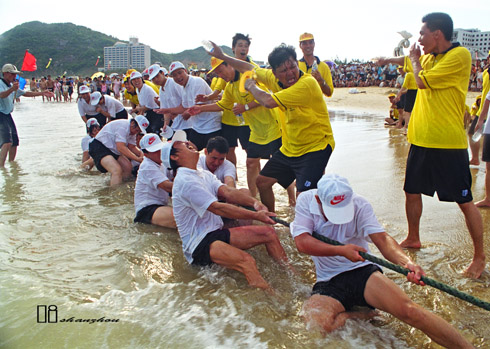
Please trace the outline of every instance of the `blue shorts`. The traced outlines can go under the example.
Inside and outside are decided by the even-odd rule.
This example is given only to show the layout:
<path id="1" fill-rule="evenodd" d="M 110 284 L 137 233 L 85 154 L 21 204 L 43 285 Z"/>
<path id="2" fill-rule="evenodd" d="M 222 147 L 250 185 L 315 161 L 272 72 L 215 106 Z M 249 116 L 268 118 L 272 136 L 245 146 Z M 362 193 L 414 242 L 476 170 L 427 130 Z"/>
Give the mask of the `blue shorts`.
<path id="1" fill-rule="evenodd" d="M 12 143 L 13 148 L 14 147 L 19 145 L 19 140 L 16 127 L 11 114 L 0 113 L 0 147 L 7 143 Z"/>
<path id="2" fill-rule="evenodd" d="M 298 191 L 301 192 L 316 188 L 318 183 L 324 172 L 327 164 L 332 153 L 332 149 L 329 144 L 325 149 L 318 151 L 310 152 L 298 157 L 289 157 L 278 151 L 275 152 L 259 174 L 276 179 L 280 185 L 286 188 L 296 179 L 296 186 Z"/>
<path id="3" fill-rule="evenodd" d="M 230 243 L 230 231 L 227 229 L 219 229 L 212 232 L 208 233 L 195 249 L 192 254 L 193 261 L 192 263 L 193 265 L 206 266 L 211 265 L 213 262 L 210 256 L 210 246 L 213 242 L 218 241 L 222 241 L 228 244 Z"/>
<path id="4" fill-rule="evenodd" d="M 361 306 L 373 308 L 366 301 L 364 297 L 364 292 L 366 284 L 371 275 L 378 271 L 382 273 L 382 269 L 378 266 L 374 264 L 370 264 L 337 275 L 328 281 L 318 282 L 313 286 L 312 294 L 318 294 L 331 297 L 339 301 L 347 311 L 351 310 L 354 306 Z"/>

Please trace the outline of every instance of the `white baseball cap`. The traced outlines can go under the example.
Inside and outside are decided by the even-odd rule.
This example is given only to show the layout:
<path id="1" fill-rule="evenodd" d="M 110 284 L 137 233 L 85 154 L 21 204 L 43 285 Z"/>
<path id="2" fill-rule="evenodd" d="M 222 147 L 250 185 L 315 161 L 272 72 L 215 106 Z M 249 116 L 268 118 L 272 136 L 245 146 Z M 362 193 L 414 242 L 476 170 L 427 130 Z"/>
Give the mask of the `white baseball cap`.
<path id="1" fill-rule="evenodd" d="M 100 125 L 97 120 L 98 119 L 93 118 L 89 118 L 91 119 L 88 119 L 86 124 L 87 128 L 89 128 L 94 125 L 100 126 Z"/>
<path id="2" fill-rule="evenodd" d="M 91 92 L 89 87 L 85 85 L 82 85 L 79 89 L 79 94 L 89 93 Z"/>
<path id="3" fill-rule="evenodd" d="M 141 149 L 143 149 L 149 152 L 155 152 L 159 150 L 163 147 L 165 143 L 163 142 L 162 141 L 158 135 L 153 133 L 147 133 L 147 134 L 143 136 L 141 140 L 139 145 Z"/>
<path id="4" fill-rule="evenodd" d="M 168 73 L 166 69 L 157 64 L 152 64 L 148 69 L 149 79 L 151 80 L 161 71 L 165 74 L 163 75 L 167 75 Z"/>
<path id="5" fill-rule="evenodd" d="M 19 74 L 22 72 L 20 71 L 19 71 L 15 65 L 11 64 L 4 64 L 2 68 L 2 73 L 8 73 Z"/>
<path id="6" fill-rule="evenodd" d="M 142 132 L 142 133 L 146 134 L 147 133 L 146 130 L 149 125 L 149 121 L 148 120 L 145 116 L 141 115 L 138 115 L 134 118 L 140 128 Z"/>
<path id="7" fill-rule="evenodd" d="M 171 74 L 176 70 L 181 69 L 185 69 L 185 66 L 179 61 L 175 61 L 170 64 L 169 70 L 169 74 Z"/>
<path id="8" fill-rule="evenodd" d="M 132 80 L 136 78 L 142 78 L 142 74 L 140 72 L 136 71 L 132 72 L 130 76 L 130 80 Z"/>
<path id="9" fill-rule="evenodd" d="M 347 179 L 336 174 L 324 174 L 317 185 L 317 194 L 322 204 L 323 211 L 328 220 L 334 224 L 344 224 L 352 221 L 354 217 L 353 191 Z"/>
<path id="10" fill-rule="evenodd" d="M 165 167 L 166 168 L 170 169 L 171 168 L 170 161 L 170 154 L 174 143 L 178 141 L 182 142 L 186 142 L 187 140 L 186 134 L 185 131 L 181 130 L 177 130 L 174 134 L 172 140 L 169 142 L 165 143 L 161 149 L 161 157 L 162 163 Z"/>
<path id="11" fill-rule="evenodd" d="M 93 106 L 97 105 L 99 102 L 102 96 L 103 95 L 99 92 L 97 91 L 93 93 L 92 93 L 90 97 L 90 104 Z"/>

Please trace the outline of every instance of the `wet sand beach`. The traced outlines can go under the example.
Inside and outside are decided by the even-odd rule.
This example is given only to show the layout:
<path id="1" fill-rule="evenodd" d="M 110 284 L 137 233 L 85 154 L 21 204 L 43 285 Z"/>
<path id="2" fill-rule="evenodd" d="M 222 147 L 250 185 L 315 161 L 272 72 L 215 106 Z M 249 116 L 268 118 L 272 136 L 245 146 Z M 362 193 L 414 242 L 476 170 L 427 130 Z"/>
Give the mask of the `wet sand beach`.
<path id="1" fill-rule="evenodd" d="M 20 145 L 16 162 L 0 172 L 0 311 L 3 315 L 0 324 L 0 348 L 11 348 L 290 348 L 439 348 L 426 335 L 382 312 L 374 321 L 348 320 L 345 327 L 325 337 L 314 331 L 307 331 L 299 313 L 316 279 L 311 259 L 297 251 L 288 228 L 276 225 L 277 233 L 299 275 L 290 275 L 269 258 L 264 248 L 250 249 L 262 274 L 280 294 L 274 298 L 259 290 L 251 289 L 242 274 L 218 267 L 199 269 L 189 266 L 183 256 L 179 237 L 175 231 L 150 225 L 134 224 L 133 181 L 114 188 L 108 188 L 109 175 L 79 170 L 81 155 L 80 141 L 86 132 L 75 103 L 45 103 L 38 97 L 34 99 L 23 98 L 13 113 L 20 136 Z M 383 125 L 389 109 L 388 96 L 390 88 L 357 88 L 367 93 L 349 94 L 348 88 L 336 89 L 332 98 L 327 99 L 336 146 L 326 171 L 347 177 L 355 191 L 370 201 L 381 224 L 399 243 L 407 234 L 407 225 L 405 215 L 403 186 L 406 157 L 410 147 L 401 131 Z M 462 214 L 456 204 L 439 202 L 436 198 L 423 197 L 424 211 L 421 223 L 422 250 L 407 252 L 431 277 L 490 302 L 490 273 L 487 269 L 479 280 L 466 279 L 462 274 L 473 254 L 472 244 Z M 393 280 L 416 302 L 446 319 L 476 347 L 490 348 L 489 312 L 430 287 L 420 287 L 406 282 L 404 277 L 386 269 L 384 273 Z M 278 217 L 288 221 L 294 220 L 294 210 L 288 206 L 286 191 L 275 186 Z M 484 197 L 484 165 L 472 168 L 474 200 Z M 481 209 L 485 232 L 485 252 L 490 256 L 490 209 Z M 238 153 L 239 187 L 246 187 L 245 154 L 241 149 Z M 477 93 L 468 93 L 467 104 L 471 106 Z M 56 312 L 57 323 L 41 323 L 53 319 Z M 371 253 L 381 256 L 373 245 Z"/>

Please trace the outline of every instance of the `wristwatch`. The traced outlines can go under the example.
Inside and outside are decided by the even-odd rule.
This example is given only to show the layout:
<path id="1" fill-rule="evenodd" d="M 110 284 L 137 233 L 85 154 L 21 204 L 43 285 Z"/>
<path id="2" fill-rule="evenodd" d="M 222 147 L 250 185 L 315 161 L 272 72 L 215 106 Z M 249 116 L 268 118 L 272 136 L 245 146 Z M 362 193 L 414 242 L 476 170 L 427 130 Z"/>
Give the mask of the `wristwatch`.
<path id="1" fill-rule="evenodd" d="M 249 108 L 248 104 L 245 104 L 244 107 L 245 111 L 249 111 L 250 108 Z"/>

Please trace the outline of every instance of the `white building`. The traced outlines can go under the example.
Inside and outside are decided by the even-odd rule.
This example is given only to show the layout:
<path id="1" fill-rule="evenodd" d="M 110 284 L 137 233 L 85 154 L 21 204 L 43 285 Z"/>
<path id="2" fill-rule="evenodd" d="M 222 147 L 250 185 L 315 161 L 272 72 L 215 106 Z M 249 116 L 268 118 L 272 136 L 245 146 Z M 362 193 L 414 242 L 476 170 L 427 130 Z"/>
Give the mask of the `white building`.
<path id="1" fill-rule="evenodd" d="M 482 32 L 477 29 L 460 29 L 458 28 L 454 30 L 452 40 L 453 42 L 457 41 L 463 46 L 467 48 L 471 53 L 473 59 L 484 59 L 488 57 L 490 48 L 490 31 Z"/>
<path id="2" fill-rule="evenodd" d="M 137 37 L 131 37 L 129 43 L 118 42 L 110 47 L 104 47 L 104 69 L 106 70 L 131 69 L 142 70 L 149 66 L 151 61 L 151 50 L 148 45 L 140 44 Z"/>

